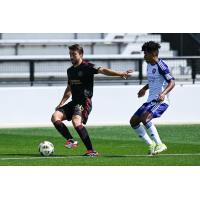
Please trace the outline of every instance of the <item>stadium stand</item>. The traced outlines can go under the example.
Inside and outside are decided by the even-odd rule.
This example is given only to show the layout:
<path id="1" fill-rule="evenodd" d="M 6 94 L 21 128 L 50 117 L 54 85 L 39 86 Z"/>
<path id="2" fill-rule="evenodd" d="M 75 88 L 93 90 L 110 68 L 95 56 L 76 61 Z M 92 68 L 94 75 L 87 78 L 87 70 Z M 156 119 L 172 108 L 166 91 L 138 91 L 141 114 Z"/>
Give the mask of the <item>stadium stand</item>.
<path id="1" fill-rule="evenodd" d="M 75 36 L 71 35 L 71 33 L 68 37 L 66 33 L 66 39 L 63 34 L 54 34 L 54 39 L 52 34 L 41 34 L 37 35 L 31 34 L 11 34 L 11 36 L 7 34 L 2 34 L 0 42 L 0 49 L 1 47 L 0 55 L 64 55 L 68 54 L 66 47 L 71 44 L 78 43 L 83 45 L 86 54 L 96 55 L 101 54 L 101 55 L 112 54 L 141 54 L 141 47 L 142 43 L 151 40 L 155 41 L 160 42 L 163 47 L 160 52 L 160 56 L 171 56 L 175 55 L 174 51 L 170 51 L 169 43 L 161 43 L 161 39 L 160 35 L 136 34 L 113 34 L 115 33 L 107 34 L 80 34 L 80 33 Z M 24 39 L 21 38 L 24 36 Z"/>
<path id="2" fill-rule="evenodd" d="M 83 46 L 85 53 L 84 57 L 100 66 L 106 66 L 118 70 L 122 70 L 133 69 L 135 72 L 130 80 L 125 81 L 117 78 L 110 78 L 102 76 L 99 76 L 95 79 L 97 83 L 109 83 L 116 84 L 127 83 L 125 84 L 137 83 L 139 79 L 145 78 L 146 72 L 144 67 L 142 71 L 140 69 L 144 64 L 141 49 L 142 44 L 147 41 L 152 40 L 160 43 L 162 47 L 160 51 L 160 57 L 164 57 L 175 76 L 177 78 L 191 79 L 191 66 L 188 64 L 187 59 L 177 57 L 177 51 L 171 50 L 169 42 L 163 42 L 160 34 L 134 33 L 2 33 L 0 41 L 0 83 L 17 82 L 31 82 L 51 85 L 57 83 L 62 84 L 66 84 L 66 69 L 71 66 L 68 54 L 68 46 L 75 43 L 79 43 Z"/>

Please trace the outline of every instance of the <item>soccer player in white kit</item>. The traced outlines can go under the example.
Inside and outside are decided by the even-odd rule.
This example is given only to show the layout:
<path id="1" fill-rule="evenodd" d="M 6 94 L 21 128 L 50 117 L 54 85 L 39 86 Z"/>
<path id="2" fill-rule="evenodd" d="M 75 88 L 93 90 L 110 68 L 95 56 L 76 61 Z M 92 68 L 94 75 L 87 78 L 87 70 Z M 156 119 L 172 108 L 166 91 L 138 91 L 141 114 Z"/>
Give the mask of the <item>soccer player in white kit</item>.
<path id="1" fill-rule="evenodd" d="M 169 100 L 168 95 L 170 91 L 174 88 L 175 84 L 174 77 L 171 75 L 168 67 L 163 60 L 159 59 L 158 56 L 160 47 L 160 44 L 152 41 L 144 43 L 142 47 L 142 51 L 144 51 L 144 58 L 147 63 L 147 76 L 148 82 L 138 93 L 138 98 L 143 97 L 149 88 L 149 95 L 146 103 L 143 104 L 135 113 L 131 118 L 130 121 L 131 126 L 138 135 L 138 136 L 144 140 L 149 147 L 149 155 L 155 155 L 164 151 L 167 150 L 167 146 L 163 143 L 160 138 L 157 130 L 155 126 L 152 122 L 152 119 L 159 117 L 166 111 L 169 105 Z M 151 137 L 151 139 L 147 133 L 147 130 Z"/>

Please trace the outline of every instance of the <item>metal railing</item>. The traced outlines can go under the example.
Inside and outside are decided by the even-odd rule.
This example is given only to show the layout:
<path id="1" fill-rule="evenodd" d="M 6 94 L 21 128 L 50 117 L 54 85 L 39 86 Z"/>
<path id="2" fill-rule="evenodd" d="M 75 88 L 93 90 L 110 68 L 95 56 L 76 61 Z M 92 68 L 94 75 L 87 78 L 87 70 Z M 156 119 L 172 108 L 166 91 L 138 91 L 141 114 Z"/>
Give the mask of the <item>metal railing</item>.
<path id="1" fill-rule="evenodd" d="M 29 86 L 38 85 L 43 85 L 66 84 L 67 78 L 67 70 L 71 65 L 70 60 L 68 56 L 9 56 L 5 57 L 0 57 L 0 85 L 31 85 Z M 126 80 L 121 80 L 120 78 L 108 77 L 101 75 L 95 76 L 95 83 L 100 84 L 143 84 L 146 80 L 146 72 L 145 63 L 142 57 L 137 57 L 133 55 L 130 56 L 112 55 L 107 56 L 103 55 L 94 56 L 92 55 L 85 55 L 85 59 L 89 60 L 98 66 L 102 66 L 110 68 L 116 70 L 121 71 L 130 69 L 134 70 L 133 76 Z M 200 57 L 174 57 L 172 58 L 163 58 L 169 66 L 173 75 L 177 81 L 188 82 L 195 84 L 196 81 L 199 81 L 200 67 Z"/>

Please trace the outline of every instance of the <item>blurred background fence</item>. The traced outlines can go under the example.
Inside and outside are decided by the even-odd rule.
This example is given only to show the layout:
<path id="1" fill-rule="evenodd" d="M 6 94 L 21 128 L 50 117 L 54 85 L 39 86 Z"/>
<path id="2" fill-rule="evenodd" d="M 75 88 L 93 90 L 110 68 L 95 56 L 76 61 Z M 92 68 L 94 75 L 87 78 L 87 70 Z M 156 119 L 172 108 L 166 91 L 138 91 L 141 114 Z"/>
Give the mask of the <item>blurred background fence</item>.
<path id="1" fill-rule="evenodd" d="M 0 36 L 0 89 L 2 97 L 0 100 L 2 118 L 0 120 L 0 127 L 48 126 L 52 126 L 50 119 L 52 114 L 63 95 L 67 82 L 67 70 L 71 65 L 68 53 L 68 46 L 75 43 L 82 45 L 84 49 L 84 58 L 98 66 L 104 66 L 116 70 L 124 71 L 133 68 L 134 72 L 130 78 L 126 80 L 115 77 L 108 77 L 101 75 L 95 75 L 95 84 L 93 102 L 94 107 L 88 122 L 89 125 L 116 124 L 121 124 L 128 125 L 130 117 L 139 106 L 146 101 L 146 97 L 138 99 L 137 92 L 141 88 L 140 84 L 146 84 L 146 64 L 143 59 L 143 52 L 141 52 L 142 43 L 152 40 L 160 43 L 161 47 L 159 55 L 168 65 L 173 75 L 176 79 L 176 87 L 171 93 L 171 104 L 170 109 L 166 112 L 165 117 L 156 120 L 156 122 L 165 123 L 200 123 L 199 115 L 200 109 L 196 106 L 200 100 L 199 86 L 200 80 L 200 38 L 199 34 L 172 34 L 128 33 L 2 33 Z M 119 106 L 119 102 L 125 102 L 123 106 Z"/>
<path id="2" fill-rule="evenodd" d="M 160 57 L 165 60 L 169 67 L 177 82 L 183 83 L 198 83 L 200 71 L 200 34 L 171 34 L 129 33 L 0 33 L 0 86 L 41 86 L 66 85 L 67 79 L 67 70 L 71 65 L 68 53 L 68 46 L 72 44 L 77 43 L 83 46 L 85 59 L 92 62 L 98 66 L 102 66 L 121 71 L 132 69 L 135 71 L 128 80 L 124 80 L 114 77 L 106 77 L 102 75 L 96 75 L 95 80 L 95 85 L 114 85 L 143 84 L 146 80 L 146 69 L 141 50 L 142 44 L 147 41 L 152 40 L 161 43 Z"/>
<path id="3" fill-rule="evenodd" d="M 0 86 L 10 86 L 17 85 L 15 86 L 30 85 L 32 86 L 37 85 L 46 85 L 50 86 L 55 85 L 65 85 L 67 81 L 67 70 L 71 65 L 70 61 L 69 56 L 23 56 L 13 57 L 12 56 L 5 58 L 0 58 Z M 110 68 L 116 70 L 126 70 L 131 69 L 135 71 L 130 78 L 126 80 L 122 80 L 121 78 L 107 77 L 103 75 L 96 75 L 95 79 L 95 83 L 99 85 L 112 84 L 116 85 L 117 84 L 141 84 L 146 82 L 146 70 L 145 63 L 141 57 L 136 57 L 132 55 L 128 56 L 120 55 L 116 56 L 112 55 L 108 56 L 99 55 L 93 56 L 87 56 L 86 54 L 85 59 L 90 61 L 94 63 L 98 66 L 102 66 Z M 176 79 L 177 82 L 181 82 L 194 83 L 199 81 L 200 67 L 200 57 L 183 57 L 163 58 L 166 62 L 170 68 L 173 75 Z"/>

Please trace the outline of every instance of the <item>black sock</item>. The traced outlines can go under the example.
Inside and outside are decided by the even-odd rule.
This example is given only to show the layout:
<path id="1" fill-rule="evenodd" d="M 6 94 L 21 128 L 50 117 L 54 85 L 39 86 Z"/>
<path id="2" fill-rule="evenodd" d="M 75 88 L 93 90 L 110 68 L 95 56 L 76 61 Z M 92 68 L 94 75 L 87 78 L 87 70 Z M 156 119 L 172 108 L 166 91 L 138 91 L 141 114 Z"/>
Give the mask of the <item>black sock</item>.
<path id="1" fill-rule="evenodd" d="M 68 129 L 62 121 L 59 120 L 53 123 L 58 132 L 60 132 L 63 137 L 68 140 L 69 139 L 73 139 L 73 138 Z"/>
<path id="2" fill-rule="evenodd" d="M 77 127 L 75 127 L 75 128 L 79 135 L 81 139 L 85 145 L 88 151 L 89 150 L 93 150 L 92 144 L 88 133 L 85 127 L 81 125 Z"/>

